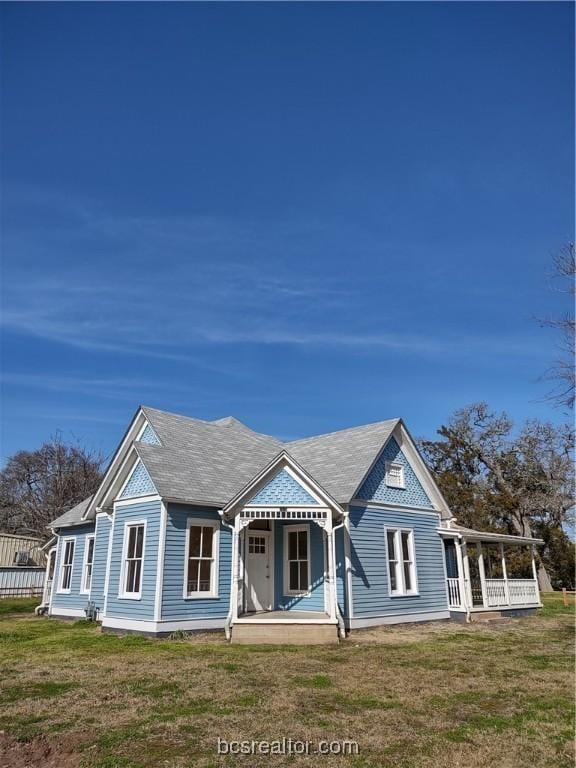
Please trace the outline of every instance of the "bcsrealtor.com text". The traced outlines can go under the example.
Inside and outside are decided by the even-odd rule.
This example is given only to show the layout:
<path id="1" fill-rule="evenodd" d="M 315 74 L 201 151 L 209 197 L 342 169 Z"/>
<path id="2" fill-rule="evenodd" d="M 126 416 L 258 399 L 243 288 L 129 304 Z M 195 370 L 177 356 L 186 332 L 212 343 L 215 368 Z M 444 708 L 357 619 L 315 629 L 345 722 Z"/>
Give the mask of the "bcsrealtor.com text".
<path id="1" fill-rule="evenodd" d="M 285 756 L 296 755 L 325 755 L 329 756 L 344 755 L 359 755 L 358 742 L 351 740 L 321 740 L 317 742 L 306 740 L 301 740 L 283 737 L 283 738 L 269 741 L 243 740 L 229 740 L 218 738 L 217 743 L 217 755 L 231 754 L 236 755 L 281 755 Z"/>

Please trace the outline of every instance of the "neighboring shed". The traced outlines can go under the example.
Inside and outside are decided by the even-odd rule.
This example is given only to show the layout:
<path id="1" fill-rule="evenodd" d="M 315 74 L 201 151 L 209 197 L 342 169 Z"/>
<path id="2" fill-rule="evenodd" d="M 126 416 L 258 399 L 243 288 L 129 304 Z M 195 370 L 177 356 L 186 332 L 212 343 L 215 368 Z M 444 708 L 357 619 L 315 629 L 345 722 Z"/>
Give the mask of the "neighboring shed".
<path id="1" fill-rule="evenodd" d="M 43 540 L 38 538 L 0 532 L 0 567 L 17 566 L 37 566 L 44 567 L 46 563 L 46 556 L 44 551 L 42 550 Z"/>

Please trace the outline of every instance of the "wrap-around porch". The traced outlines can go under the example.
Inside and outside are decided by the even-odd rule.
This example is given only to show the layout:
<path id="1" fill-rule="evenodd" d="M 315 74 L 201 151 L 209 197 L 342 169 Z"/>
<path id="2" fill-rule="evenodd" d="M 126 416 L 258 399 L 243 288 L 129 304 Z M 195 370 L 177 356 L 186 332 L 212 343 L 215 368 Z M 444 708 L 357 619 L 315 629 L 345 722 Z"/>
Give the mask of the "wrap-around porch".
<path id="1" fill-rule="evenodd" d="M 541 607 L 534 553 L 534 547 L 543 542 L 539 539 L 476 531 L 459 526 L 439 530 L 444 543 L 449 611 L 470 613 L 485 611 L 531 609 Z"/>

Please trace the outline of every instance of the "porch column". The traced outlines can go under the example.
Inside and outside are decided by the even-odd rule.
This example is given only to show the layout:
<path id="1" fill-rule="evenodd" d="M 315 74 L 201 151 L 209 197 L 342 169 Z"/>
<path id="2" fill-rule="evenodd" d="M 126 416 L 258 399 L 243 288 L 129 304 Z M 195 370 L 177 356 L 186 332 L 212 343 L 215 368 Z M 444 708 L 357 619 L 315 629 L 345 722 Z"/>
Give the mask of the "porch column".
<path id="1" fill-rule="evenodd" d="M 535 559 L 535 550 L 534 545 L 531 545 L 531 560 L 533 577 L 535 586 L 535 590 L 537 601 L 540 605 L 541 602 L 538 580 L 538 576 Z"/>
<path id="2" fill-rule="evenodd" d="M 328 558 L 328 576 L 329 613 L 330 618 L 336 620 L 336 605 L 337 601 L 336 588 L 335 565 L 334 537 L 332 527 L 332 521 L 328 517 L 325 527 L 327 540 Z"/>
<path id="3" fill-rule="evenodd" d="M 466 579 L 464 569 L 464 565 L 462 553 L 462 543 L 457 539 L 455 539 L 455 546 L 457 563 L 458 573 L 458 579 L 460 595 L 460 606 L 462 609 L 466 609 L 468 600 L 466 585 Z"/>
<path id="4" fill-rule="evenodd" d="M 483 605 L 484 609 L 488 607 L 488 604 L 486 588 L 486 583 L 485 568 L 483 551 L 481 542 L 479 541 L 477 542 L 478 564 L 479 572 L 481 583 Z"/>
<path id="5" fill-rule="evenodd" d="M 232 623 L 238 619 L 238 602 L 239 590 L 240 568 L 239 547 L 240 525 L 240 516 L 236 515 L 234 522 L 234 527 L 232 539 L 232 570 L 233 574 L 231 599 L 232 611 Z"/>
<path id="6" fill-rule="evenodd" d="M 504 582 L 504 586 L 506 603 L 510 606 L 510 598 L 508 580 L 505 558 L 504 549 L 504 545 L 501 541 L 499 546 L 500 550 L 500 554 L 502 573 Z"/>
<path id="7" fill-rule="evenodd" d="M 462 553 L 464 577 L 465 581 L 465 588 L 467 604 L 471 610 L 473 606 L 472 586 L 471 583 L 467 542 L 463 541 L 462 545 L 463 549 Z"/>

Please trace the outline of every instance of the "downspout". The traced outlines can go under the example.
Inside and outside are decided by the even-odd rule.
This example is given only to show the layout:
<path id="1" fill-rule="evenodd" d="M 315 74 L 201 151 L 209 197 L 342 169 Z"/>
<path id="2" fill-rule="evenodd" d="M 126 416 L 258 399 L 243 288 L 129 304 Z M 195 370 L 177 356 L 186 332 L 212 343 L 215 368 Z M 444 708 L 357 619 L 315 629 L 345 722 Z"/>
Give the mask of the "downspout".
<path id="1" fill-rule="evenodd" d="M 341 522 L 332 528 L 333 555 L 332 560 L 334 564 L 334 586 L 336 601 L 336 614 L 338 622 L 338 627 L 339 637 L 344 640 L 346 636 L 344 620 L 339 607 L 337 592 L 336 569 L 336 538 L 334 534 L 336 531 L 344 526 L 344 516 Z"/>
<path id="2" fill-rule="evenodd" d="M 233 609 L 234 587 L 237 567 L 237 562 L 234 556 L 234 545 L 235 527 L 224 520 L 223 510 L 218 510 L 222 525 L 231 530 L 232 534 L 232 558 L 231 577 L 230 594 L 229 609 L 224 625 L 226 639 L 229 641 L 231 638 L 231 633 L 230 629 L 233 616 Z"/>

